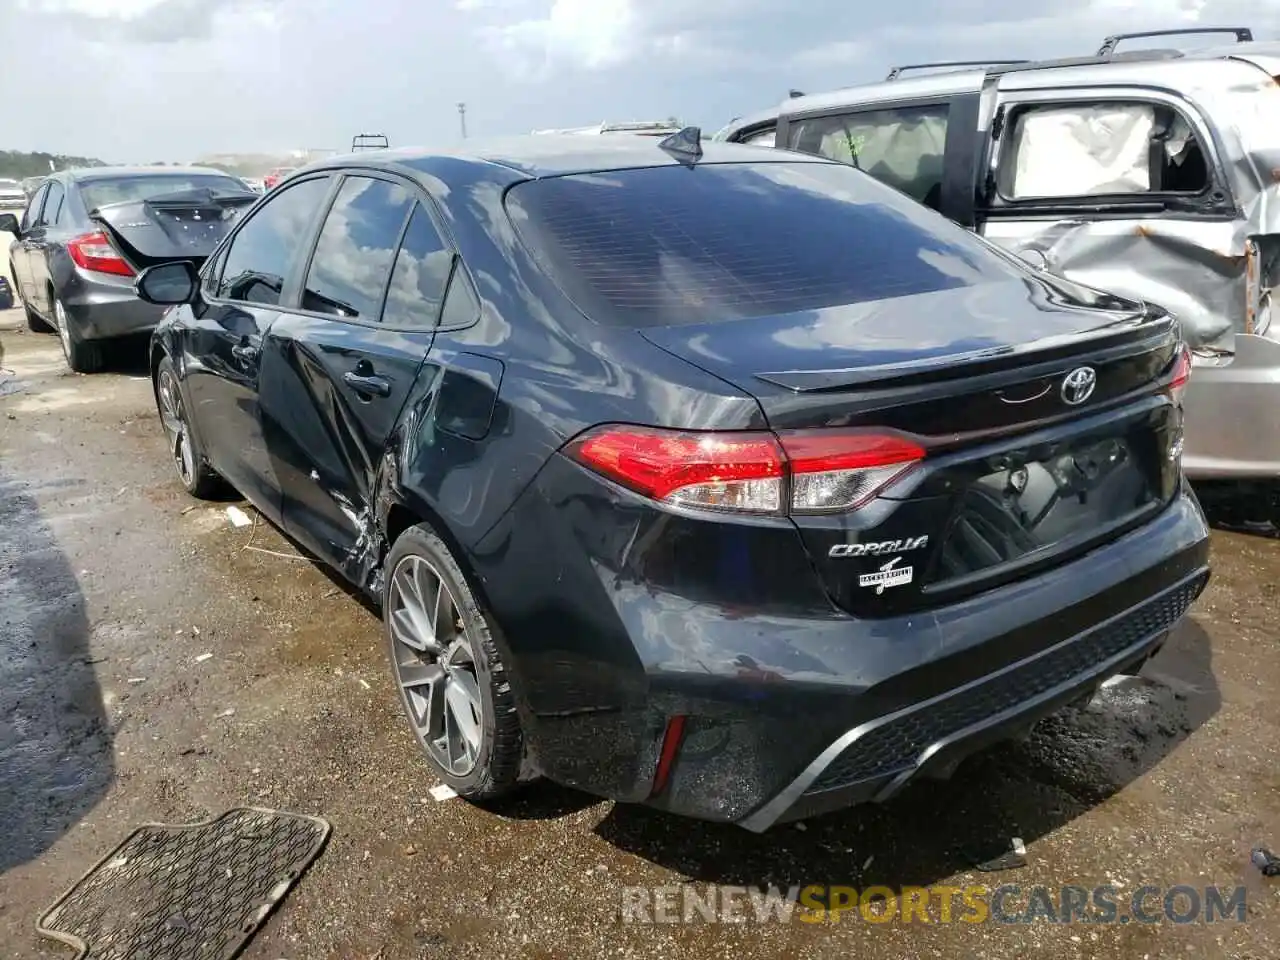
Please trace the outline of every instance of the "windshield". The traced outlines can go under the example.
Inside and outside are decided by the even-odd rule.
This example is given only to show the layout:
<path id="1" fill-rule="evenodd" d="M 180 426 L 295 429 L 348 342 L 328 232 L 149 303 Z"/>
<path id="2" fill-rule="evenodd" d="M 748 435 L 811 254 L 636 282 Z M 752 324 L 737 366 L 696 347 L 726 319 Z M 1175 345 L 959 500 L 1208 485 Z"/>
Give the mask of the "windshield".
<path id="1" fill-rule="evenodd" d="M 145 200 L 177 193 L 206 189 L 211 190 L 215 196 L 242 195 L 246 192 L 246 186 L 230 176 L 211 174 L 139 176 L 87 181 L 81 184 L 80 189 L 82 198 L 87 209 L 118 203 Z"/>
<path id="2" fill-rule="evenodd" d="M 530 180 L 515 186 L 507 194 L 508 211 L 522 240 L 540 264 L 584 313 L 603 322 L 639 327 L 706 322 L 792 312 L 927 293 L 1025 277 L 1029 271 L 997 255 L 963 229 L 852 168 L 836 163 L 773 162 L 668 166 Z"/>

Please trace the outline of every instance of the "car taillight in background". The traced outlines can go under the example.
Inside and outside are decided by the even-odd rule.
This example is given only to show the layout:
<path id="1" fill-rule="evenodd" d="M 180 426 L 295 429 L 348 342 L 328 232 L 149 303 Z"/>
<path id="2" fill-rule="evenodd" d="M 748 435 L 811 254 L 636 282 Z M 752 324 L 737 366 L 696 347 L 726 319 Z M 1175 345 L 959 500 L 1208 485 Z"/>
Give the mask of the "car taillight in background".
<path id="1" fill-rule="evenodd" d="M 100 231 L 76 236 L 67 243 L 68 251 L 74 263 L 83 270 L 126 277 L 134 276 L 135 271 L 116 251 L 111 245 L 106 235 Z"/>
<path id="2" fill-rule="evenodd" d="M 1182 404 L 1183 397 L 1192 372 L 1192 355 L 1189 347 L 1185 342 L 1181 342 L 1177 349 L 1173 363 L 1172 375 L 1168 390 L 1169 395 L 1178 405 Z"/>
<path id="3" fill-rule="evenodd" d="M 647 497 L 675 505 L 727 512 L 766 515 L 824 513 L 853 510 L 865 505 L 924 458 L 925 449 L 905 437 L 887 432 L 830 430 L 767 432 L 688 432 L 636 426 L 610 425 L 591 429 L 568 446 L 569 454 L 585 466 Z"/>

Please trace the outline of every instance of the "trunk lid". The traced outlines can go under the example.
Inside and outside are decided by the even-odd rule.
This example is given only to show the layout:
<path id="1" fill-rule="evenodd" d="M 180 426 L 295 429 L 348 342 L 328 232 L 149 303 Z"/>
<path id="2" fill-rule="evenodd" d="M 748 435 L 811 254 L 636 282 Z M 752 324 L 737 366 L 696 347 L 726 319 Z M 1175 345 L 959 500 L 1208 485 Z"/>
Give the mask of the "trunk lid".
<path id="1" fill-rule="evenodd" d="M 189 260 L 199 267 L 238 219 L 259 197 L 254 193 L 225 194 L 206 189 L 198 189 L 154 197 L 144 200 L 122 202 L 97 207 L 89 213 L 90 219 L 102 227 L 120 254 L 138 271 L 163 262 Z"/>
<path id="2" fill-rule="evenodd" d="M 859 616 L 889 616 L 927 609 L 1067 561 L 1149 518 L 1173 497 L 1178 487 L 1181 413 L 1166 389 L 1178 345 L 1177 325 L 1164 311 L 1099 295 L 1091 301 L 1034 282 L 984 286 L 790 315 L 643 330 L 647 340 L 756 396 L 772 430 L 878 429 L 908 434 L 928 452 L 922 462 L 865 506 L 845 514 L 792 514 L 816 569 L 835 603 Z M 1083 367 L 1091 371 L 1094 386 L 1079 403 L 1066 378 Z"/>

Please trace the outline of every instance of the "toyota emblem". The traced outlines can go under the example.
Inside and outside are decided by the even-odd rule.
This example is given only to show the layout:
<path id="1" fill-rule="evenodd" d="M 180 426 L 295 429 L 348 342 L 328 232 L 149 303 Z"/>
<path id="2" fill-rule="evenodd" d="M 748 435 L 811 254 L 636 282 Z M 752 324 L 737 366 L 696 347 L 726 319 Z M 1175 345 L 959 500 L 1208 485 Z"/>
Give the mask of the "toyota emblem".
<path id="1" fill-rule="evenodd" d="M 1069 405 L 1079 405 L 1087 401 L 1094 391 L 1097 380 L 1096 372 L 1092 367 L 1082 366 L 1071 371 L 1063 380 L 1060 391 L 1063 401 Z"/>

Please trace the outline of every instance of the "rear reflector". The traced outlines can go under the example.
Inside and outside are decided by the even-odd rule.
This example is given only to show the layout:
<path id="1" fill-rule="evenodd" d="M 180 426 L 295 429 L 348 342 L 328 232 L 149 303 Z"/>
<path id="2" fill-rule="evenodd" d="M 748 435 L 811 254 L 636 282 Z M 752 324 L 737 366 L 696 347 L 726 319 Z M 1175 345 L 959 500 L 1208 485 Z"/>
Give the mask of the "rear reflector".
<path id="1" fill-rule="evenodd" d="M 75 264 L 82 269 L 94 272 L 130 277 L 134 276 L 134 270 L 119 255 L 111 245 L 106 235 L 100 231 L 76 236 L 67 243 L 68 252 Z"/>
<path id="2" fill-rule="evenodd" d="M 781 432 L 680 432 L 648 427 L 613 425 L 594 428 L 569 445 L 568 452 L 582 464 L 647 497 L 675 505 L 728 512 L 776 515 L 791 513 L 843 512 L 863 506 L 924 458 L 925 452 L 921 446 L 899 435 L 873 431 L 832 430 Z"/>
<path id="3" fill-rule="evenodd" d="M 1168 390 L 1175 402 L 1180 404 L 1192 372 L 1192 354 L 1186 342 L 1181 342 L 1178 347 L 1175 356 L 1170 384 Z"/>
<path id="4" fill-rule="evenodd" d="M 683 738 L 686 718 L 680 714 L 670 718 L 666 727 L 650 796 L 657 796 L 665 789 Z"/>

